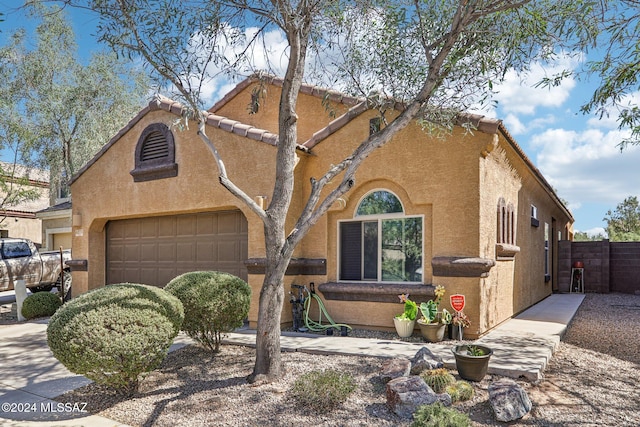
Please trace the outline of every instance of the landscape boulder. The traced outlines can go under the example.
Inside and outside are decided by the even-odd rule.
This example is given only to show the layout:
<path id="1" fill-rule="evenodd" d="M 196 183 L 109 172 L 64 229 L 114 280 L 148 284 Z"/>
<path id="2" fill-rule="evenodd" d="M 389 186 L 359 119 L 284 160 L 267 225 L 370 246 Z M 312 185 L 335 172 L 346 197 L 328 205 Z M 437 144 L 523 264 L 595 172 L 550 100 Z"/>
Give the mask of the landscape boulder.
<path id="1" fill-rule="evenodd" d="M 503 422 L 510 422 L 521 418 L 527 414 L 532 408 L 532 404 L 525 390 L 513 380 L 504 378 L 492 383 L 488 386 L 489 400 L 495 414 L 497 420 Z"/>
<path id="2" fill-rule="evenodd" d="M 411 363 L 408 359 L 402 358 L 392 358 L 394 359 L 389 359 L 383 363 L 380 374 L 381 380 L 385 383 L 397 378 L 408 376 L 410 372 L 411 368 Z"/>
<path id="3" fill-rule="evenodd" d="M 441 357 L 434 355 L 427 346 L 423 347 L 416 353 L 411 362 L 411 375 L 418 375 L 425 370 L 428 370 L 442 368 L 444 364 Z"/>
<path id="4" fill-rule="evenodd" d="M 422 405 L 430 405 L 439 400 L 438 395 L 427 385 L 423 379 L 418 376 L 411 376 L 407 377 L 400 377 L 392 380 L 387 383 L 386 390 L 387 403 L 390 409 L 397 415 L 402 418 L 411 419 L 418 407 Z"/>

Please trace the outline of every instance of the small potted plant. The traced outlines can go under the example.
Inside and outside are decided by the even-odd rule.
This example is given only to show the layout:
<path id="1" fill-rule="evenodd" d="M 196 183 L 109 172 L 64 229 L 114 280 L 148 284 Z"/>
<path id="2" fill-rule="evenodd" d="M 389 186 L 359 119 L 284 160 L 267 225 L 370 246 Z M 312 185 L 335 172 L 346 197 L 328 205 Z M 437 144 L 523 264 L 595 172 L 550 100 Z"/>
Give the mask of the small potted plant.
<path id="1" fill-rule="evenodd" d="M 483 379 L 487 372 L 490 358 L 493 353 L 492 349 L 488 347 L 480 345 L 459 345 L 452 348 L 456 363 L 456 367 L 461 378 L 471 381 L 479 382 Z"/>
<path id="2" fill-rule="evenodd" d="M 463 336 L 464 328 L 470 327 L 471 322 L 467 315 L 462 311 L 456 311 L 452 316 L 450 327 L 450 339 L 462 340 Z"/>
<path id="3" fill-rule="evenodd" d="M 425 339 L 429 342 L 437 342 L 442 341 L 446 327 L 446 324 L 441 321 L 441 315 L 438 311 L 438 307 L 445 293 L 444 286 L 438 285 L 435 290 L 435 299 L 424 302 L 419 306 L 423 317 L 418 320 L 418 324 Z"/>
<path id="4" fill-rule="evenodd" d="M 404 303 L 404 312 L 394 317 L 394 325 L 398 334 L 402 338 L 406 338 L 412 335 L 415 325 L 415 321 L 417 316 L 418 310 L 417 304 L 409 299 L 409 294 L 399 294 L 400 301 Z"/>

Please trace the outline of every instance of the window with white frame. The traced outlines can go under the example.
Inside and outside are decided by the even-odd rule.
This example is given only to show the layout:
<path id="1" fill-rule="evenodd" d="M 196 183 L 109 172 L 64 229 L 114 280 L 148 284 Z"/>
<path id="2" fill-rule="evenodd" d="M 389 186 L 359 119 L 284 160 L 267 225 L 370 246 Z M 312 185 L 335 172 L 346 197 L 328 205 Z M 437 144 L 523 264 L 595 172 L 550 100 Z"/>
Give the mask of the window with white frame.
<path id="1" fill-rule="evenodd" d="M 376 190 L 366 195 L 359 203 L 354 220 L 347 220 L 339 222 L 339 279 L 343 281 L 406 282 L 422 282 L 423 278 L 423 216 L 406 216 L 401 201 L 392 193 L 385 190 Z"/>

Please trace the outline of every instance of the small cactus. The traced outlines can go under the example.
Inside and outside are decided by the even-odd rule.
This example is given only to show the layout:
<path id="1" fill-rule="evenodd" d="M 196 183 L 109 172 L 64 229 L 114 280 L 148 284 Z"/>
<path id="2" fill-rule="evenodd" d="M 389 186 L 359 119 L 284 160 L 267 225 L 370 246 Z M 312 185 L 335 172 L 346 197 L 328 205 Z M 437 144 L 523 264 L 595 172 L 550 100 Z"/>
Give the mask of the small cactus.
<path id="1" fill-rule="evenodd" d="M 474 394 L 474 390 L 472 386 L 468 382 L 464 381 L 457 381 L 457 382 L 446 387 L 446 392 L 451 396 L 452 402 L 466 401 L 471 399 Z"/>
<path id="2" fill-rule="evenodd" d="M 455 384 L 455 378 L 447 369 L 443 368 L 427 370 L 421 373 L 421 376 L 423 379 L 431 388 L 436 394 L 444 393 L 446 389 L 449 385 Z"/>

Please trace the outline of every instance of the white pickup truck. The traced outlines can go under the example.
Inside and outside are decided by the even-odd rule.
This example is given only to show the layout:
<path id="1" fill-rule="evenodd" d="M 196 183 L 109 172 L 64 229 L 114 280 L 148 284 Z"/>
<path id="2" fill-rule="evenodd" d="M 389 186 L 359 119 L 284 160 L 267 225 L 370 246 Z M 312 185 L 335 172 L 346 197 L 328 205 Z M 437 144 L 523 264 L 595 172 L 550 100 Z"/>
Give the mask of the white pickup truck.
<path id="1" fill-rule="evenodd" d="M 71 274 L 64 262 L 71 259 L 71 250 L 63 251 L 62 262 L 60 252 L 38 252 L 34 243 L 27 239 L 11 238 L 1 238 L 0 243 L 0 291 L 13 290 L 16 280 L 24 280 L 27 286 L 32 292 L 49 291 L 55 286 L 59 291 L 62 284 L 65 297 L 70 296 L 71 280 Z"/>

